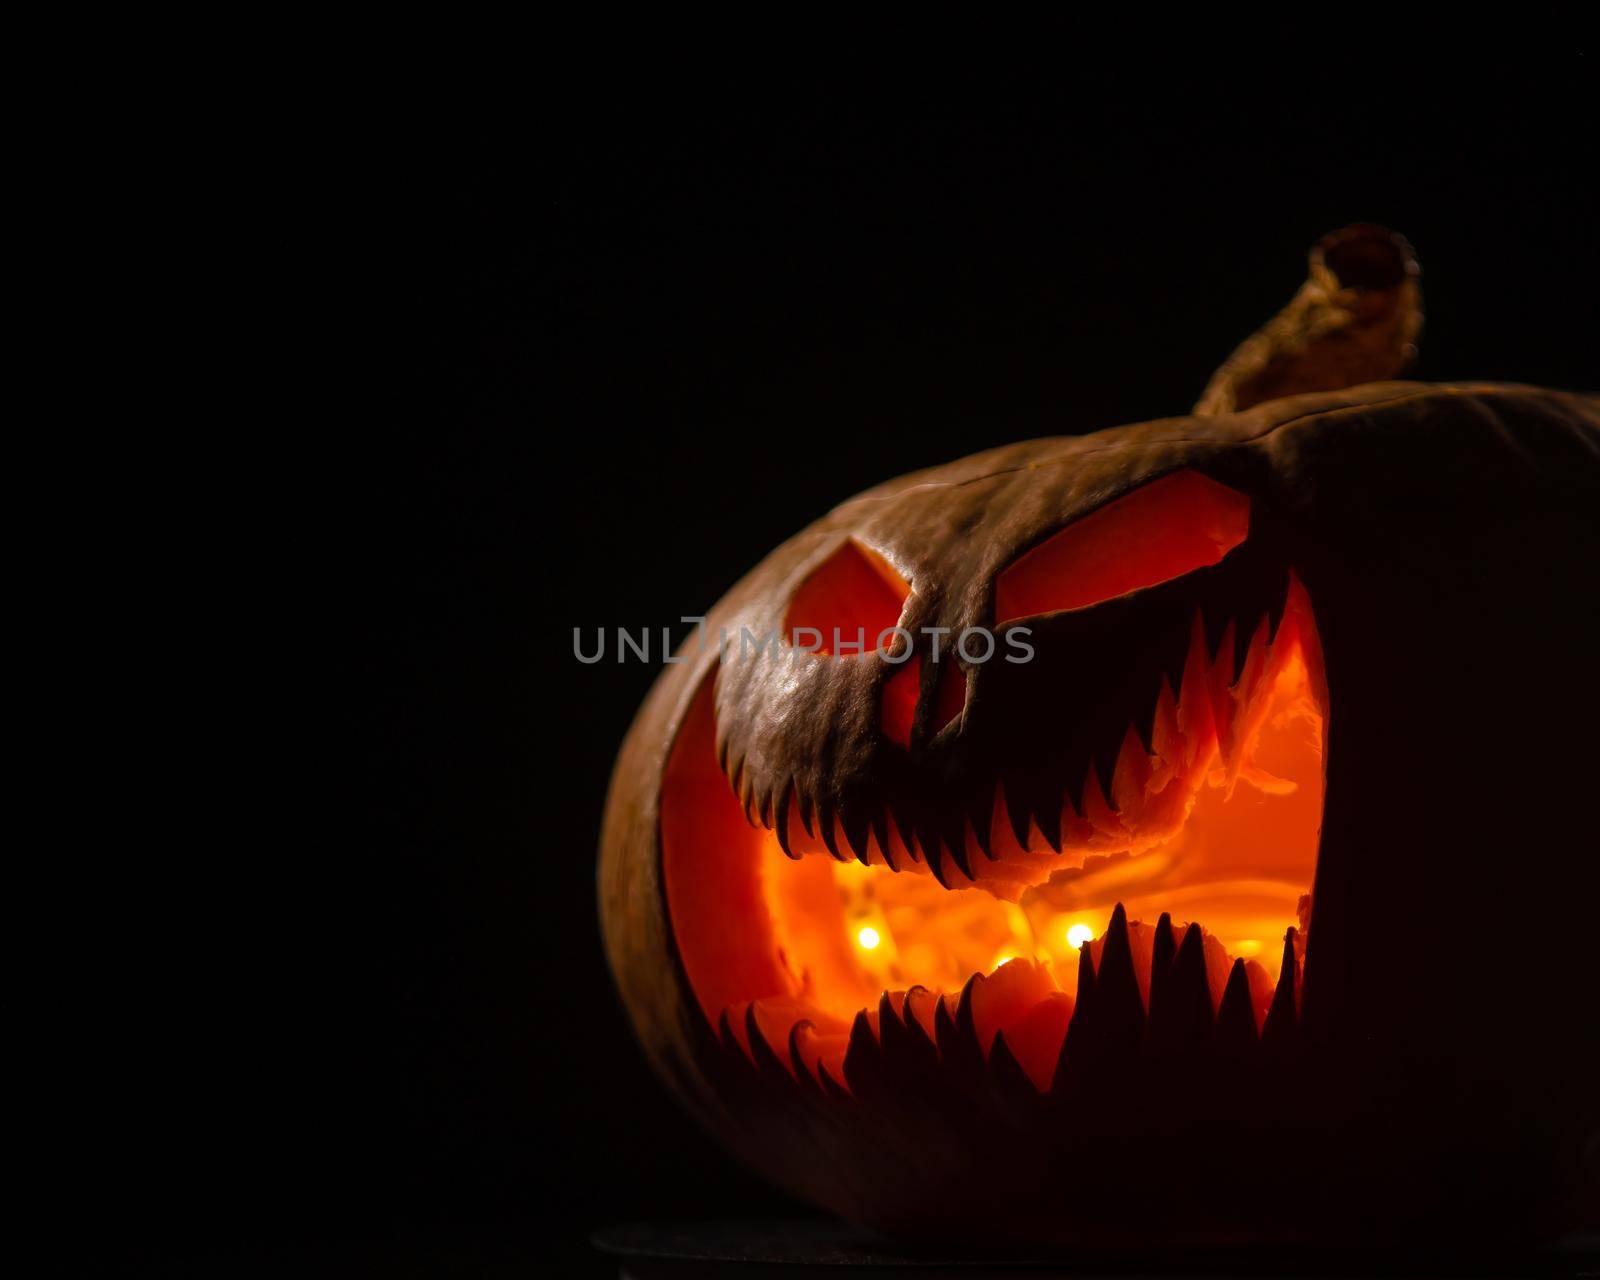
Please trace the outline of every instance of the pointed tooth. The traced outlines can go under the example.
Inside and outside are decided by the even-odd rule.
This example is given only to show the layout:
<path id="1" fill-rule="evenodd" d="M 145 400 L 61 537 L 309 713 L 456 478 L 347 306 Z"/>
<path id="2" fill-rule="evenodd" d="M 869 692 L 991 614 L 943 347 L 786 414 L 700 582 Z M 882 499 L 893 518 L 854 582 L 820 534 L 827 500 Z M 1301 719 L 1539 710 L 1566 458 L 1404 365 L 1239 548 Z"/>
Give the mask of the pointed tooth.
<path id="1" fill-rule="evenodd" d="M 1115 766 L 1111 792 L 1113 803 L 1119 813 L 1129 813 L 1142 804 L 1151 775 L 1151 764 L 1149 754 L 1131 723 L 1124 736 Z"/>
<path id="2" fill-rule="evenodd" d="M 1154 734 L 1154 725 L 1159 697 L 1159 685 L 1158 694 L 1147 702 L 1140 702 L 1136 704 L 1138 708 L 1130 721 L 1130 728 L 1137 734 L 1141 744 L 1148 744 L 1152 742 Z M 1166 683 L 1167 678 L 1163 673 L 1162 684 Z"/>
<path id="3" fill-rule="evenodd" d="M 1078 977 L 1073 1014 L 1069 1023 L 1057 1067 L 1057 1083 L 1061 1082 L 1069 1068 L 1075 1068 L 1091 1059 L 1097 1038 L 1096 1017 L 1096 980 L 1090 942 L 1083 942 L 1079 948 Z"/>
<path id="4" fill-rule="evenodd" d="M 1131 973 L 1131 945 L 1129 941 L 1129 931 L 1125 908 L 1121 902 L 1116 902 L 1110 921 L 1105 932 L 1101 963 L 1097 970 L 1097 977 L 1101 977 L 1108 958 L 1113 952 L 1126 953 Z"/>
<path id="5" fill-rule="evenodd" d="M 893 1003 L 889 991 L 881 994 L 878 1006 L 878 1038 L 885 1055 L 904 1047 L 904 1039 L 907 1034 L 907 1029 Z"/>
<path id="6" fill-rule="evenodd" d="M 1237 707 L 1232 693 L 1235 673 L 1234 656 L 1234 623 L 1231 619 L 1224 631 L 1221 644 L 1210 669 L 1209 688 L 1218 746 L 1225 766 L 1231 754 L 1231 743 Z"/>
<path id="7" fill-rule="evenodd" d="M 1195 1045 L 1202 1039 L 1212 1022 L 1212 1009 L 1207 973 L 1203 934 L 1198 924 L 1191 923 L 1186 929 L 1166 976 L 1158 988 L 1152 973 L 1152 999 L 1149 1018 L 1151 1044 L 1161 1050 L 1180 1050 Z"/>
<path id="8" fill-rule="evenodd" d="M 808 793 L 801 789 L 797 783 L 796 791 L 797 808 L 803 830 L 808 838 L 815 839 L 816 835 L 813 820 L 813 803 Z"/>
<path id="9" fill-rule="evenodd" d="M 926 843 L 920 840 L 922 859 L 938 883 L 945 889 L 951 889 L 944 865 L 940 841 L 936 832 L 930 832 Z"/>
<path id="10" fill-rule="evenodd" d="M 1248 694 L 1266 665 L 1269 647 L 1269 632 L 1267 619 L 1259 614 L 1249 626 L 1240 628 L 1236 650 L 1236 686 L 1241 693 Z"/>
<path id="11" fill-rule="evenodd" d="M 1085 775 L 1082 791 L 1083 799 L 1080 811 L 1084 819 L 1104 832 L 1123 830 L 1120 820 L 1107 801 L 1096 773 L 1092 770 Z"/>
<path id="12" fill-rule="evenodd" d="M 886 839 L 880 843 L 880 850 L 886 867 L 892 872 L 899 872 L 901 868 L 897 861 L 890 841 Z"/>
<path id="13" fill-rule="evenodd" d="M 870 821 L 870 827 L 873 838 L 876 842 L 885 865 L 892 871 L 898 871 L 891 847 L 888 816 L 886 807 L 880 805 L 873 810 Z"/>
<path id="14" fill-rule="evenodd" d="M 1254 958 L 1247 958 L 1244 965 L 1252 1016 L 1252 1024 L 1258 1039 L 1276 994 L 1276 981 L 1264 965 Z"/>
<path id="15" fill-rule="evenodd" d="M 1180 942 L 1172 971 L 1173 979 L 1172 987 L 1175 998 L 1185 1003 L 1192 1001 L 1196 1009 L 1204 1008 L 1206 1024 L 1213 1020 L 1214 1007 L 1211 997 L 1209 966 L 1204 933 L 1198 923 L 1190 922 Z"/>
<path id="16" fill-rule="evenodd" d="M 1285 573 L 1282 579 L 1268 594 L 1266 604 L 1267 618 L 1270 628 L 1270 636 L 1275 639 L 1285 613 L 1291 589 L 1292 575 Z"/>
<path id="17" fill-rule="evenodd" d="M 1096 978 L 1091 945 L 1088 940 L 1079 945 L 1079 962 L 1075 998 L 1076 1006 L 1088 1008 L 1094 1004 Z"/>
<path id="18" fill-rule="evenodd" d="M 1214 1013 L 1219 1009 L 1231 973 L 1232 959 L 1219 939 L 1207 933 L 1204 937 L 1204 949 L 1207 971 L 1207 980 Z"/>
<path id="19" fill-rule="evenodd" d="M 1183 753 L 1183 739 L 1179 728 L 1177 702 L 1170 683 L 1164 678 L 1157 700 L 1150 738 L 1151 750 L 1166 766 L 1181 766 Z"/>
<path id="20" fill-rule="evenodd" d="M 906 852 L 906 856 L 913 862 L 922 862 L 922 856 L 917 849 L 917 828 L 912 820 L 906 816 L 906 805 L 897 805 L 890 809 L 890 817 L 894 822 L 894 832 L 899 835 L 899 841 Z"/>
<path id="21" fill-rule="evenodd" d="M 1175 958 L 1177 945 L 1170 914 L 1163 911 L 1158 921 L 1153 938 L 1150 973 L 1148 1015 L 1153 1022 L 1157 1005 L 1166 998 L 1166 989 L 1170 979 L 1170 970 Z"/>
<path id="22" fill-rule="evenodd" d="M 947 1001 L 942 996 L 936 1004 L 934 1017 L 935 1031 L 935 1043 L 943 1056 L 948 1056 L 953 1052 L 956 1027 L 949 1010 Z"/>
<path id="23" fill-rule="evenodd" d="M 1297 1001 L 1300 970 L 1301 932 L 1294 925 L 1286 929 L 1280 977 L 1280 985 L 1285 985 L 1291 1013 L 1298 1017 Z"/>
<path id="24" fill-rule="evenodd" d="M 897 1084 L 906 1078 L 929 1079 L 938 1072 L 939 1056 L 932 1040 L 909 1004 L 910 992 L 907 992 L 908 1003 L 903 1010 L 892 1042 L 885 1041 L 886 1064 L 889 1070 L 896 1078 Z"/>
<path id="25" fill-rule="evenodd" d="M 1229 617 L 1212 652 L 1214 671 L 1220 673 L 1226 686 L 1231 686 L 1238 669 L 1238 628 L 1235 618 Z"/>
<path id="26" fill-rule="evenodd" d="M 964 819 L 958 811 L 948 820 L 949 824 L 943 835 L 945 850 L 950 860 L 954 862 L 968 881 L 974 880 L 966 847 Z"/>
<path id="27" fill-rule="evenodd" d="M 919 995 L 934 1004 L 942 1004 L 941 1000 L 921 984 L 913 984 L 906 992 L 903 1010 L 903 1021 L 907 1031 L 915 1040 L 919 1040 L 929 1048 L 933 1048 L 933 1042 L 929 1030 L 923 1024 L 922 1016 L 918 1014 L 913 998 Z"/>
<path id="28" fill-rule="evenodd" d="M 986 1067 L 987 1053 L 980 1037 L 969 996 L 974 987 L 970 979 L 963 990 L 962 996 L 958 1004 L 954 1022 L 958 1053 L 952 1060 L 952 1065 L 958 1072 L 965 1072 L 968 1082 L 982 1078 Z"/>
<path id="29" fill-rule="evenodd" d="M 993 860 L 991 833 L 997 790 L 996 784 L 988 783 L 977 787 L 967 807 L 968 818 L 977 846 L 986 859 Z"/>
<path id="30" fill-rule="evenodd" d="M 785 1070 L 782 1061 L 767 1040 L 756 1016 L 755 1004 L 753 1000 L 747 1007 L 745 1017 L 745 1029 L 751 1057 L 757 1068 L 764 1074 Z"/>
<path id="31" fill-rule="evenodd" d="M 1092 821 L 1091 810 L 1096 807 L 1096 795 L 1099 785 L 1095 772 L 1091 769 L 1084 772 L 1076 793 L 1076 806 L 1080 814 L 1087 820 Z M 1102 794 L 1098 799 L 1101 806 L 1107 808 Z"/>
<path id="32" fill-rule="evenodd" d="M 1205 649 L 1205 624 L 1201 611 L 1197 608 L 1191 618 L 1188 626 L 1174 629 L 1163 651 L 1162 675 L 1174 689 L 1181 689 L 1185 673 L 1193 661 L 1196 649 Z"/>
<path id="33" fill-rule="evenodd" d="M 1025 850 L 1030 847 L 1028 842 L 1036 835 L 1054 849 L 1059 849 L 1062 800 L 1062 783 L 1060 774 L 1053 768 L 1030 768 L 1014 772 L 1005 782 L 1005 799 L 1018 847 Z"/>
<path id="34" fill-rule="evenodd" d="M 791 1026 L 788 1041 L 789 1064 L 796 1079 L 804 1088 L 815 1089 L 819 1084 L 807 1066 L 800 1047 L 802 1038 L 807 1031 L 815 1032 L 815 1024 L 809 1019 L 801 1019 Z"/>
<path id="35" fill-rule="evenodd" d="M 1115 773 L 1118 753 L 1118 748 L 1102 747 L 1093 753 L 1090 774 L 1099 785 L 1101 797 L 1106 798 L 1114 796 Z"/>
<path id="36" fill-rule="evenodd" d="M 820 802 L 817 807 L 816 821 L 822 841 L 829 854 L 837 861 L 846 862 L 851 861 L 851 857 L 846 853 L 840 854 L 835 814 L 832 809 Z"/>
<path id="37" fill-rule="evenodd" d="M 1062 801 L 1059 820 L 1061 829 L 1063 833 L 1063 848 L 1066 844 L 1069 836 L 1087 824 L 1074 806 L 1073 799 L 1068 789 L 1063 788 Z"/>
<path id="38" fill-rule="evenodd" d="M 1057 1053 L 1057 1057 L 1048 1092 L 1054 1095 L 1064 1095 L 1070 1090 L 1070 1075 L 1075 1064 L 1071 1051 L 1073 1040 L 1072 1027 L 1078 1016 L 1077 1001 L 1069 1018 L 1067 1029 Z"/>
<path id="39" fill-rule="evenodd" d="M 956 1019 L 957 1030 L 964 1034 L 971 1034 L 976 1041 L 976 1031 L 973 1004 L 976 989 L 985 979 L 983 973 L 972 974 L 963 987 L 958 1000 Z"/>
<path id="40" fill-rule="evenodd" d="M 852 1024 L 843 1065 L 845 1080 L 852 1093 L 859 1095 L 872 1093 L 881 1076 L 881 1050 L 866 1013 L 863 1009 L 857 1013 Z"/>
<path id="41" fill-rule="evenodd" d="M 1263 1043 L 1281 1043 L 1292 1034 L 1298 1020 L 1295 991 L 1297 967 L 1297 930 L 1292 926 L 1286 931 L 1280 975 L 1262 1032 Z"/>
<path id="42" fill-rule="evenodd" d="M 1223 760 L 1232 778 L 1241 764 L 1241 710 L 1249 704 L 1268 664 L 1270 656 L 1265 618 L 1261 618 L 1252 630 L 1242 629 L 1240 635 L 1250 637 L 1237 668 L 1237 678 L 1227 697 L 1229 708 L 1225 716 L 1226 738 L 1218 734 Z"/>
<path id="43" fill-rule="evenodd" d="M 1236 959 L 1232 966 L 1217 1015 L 1214 1031 L 1219 1043 L 1230 1048 L 1244 1048 L 1254 1043 L 1257 1038 L 1255 1019 L 1244 959 Z"/>
<path id="44" fill-rule="evenodd" d="M 1191 761 L 1201 752 L 1209 749 L 1209 744 L 1215 732 L 1215 720 L 1208 677 L 1210 664 L 1204 653 L 1204 637 L 1199 615 L 1195 615 L 1194 626 L 1195 643 L 1191 645 L 1189 660 L 1185 666 L 1182 683 L 1178 693 L 1178 714 L 1179 728 L 1184 739 L 1186 752 Z"/>
<path id="45" fill-rule="evenodd" d="M 1052 851 L 1059 854 L 1062 846 L 1061 830 L 1064 795 L 1064 788 L 1051 787 L 1042 797 L 1039 807 L 1034 816 L 1034 821 L 1037 826 L 1041 836 Z"/>
<path id="46" fill-rule="evenodd" d="M 1164 970 L 1170 967 L 1176 955 L 1176 940 L 1170 912 L 1163 912 L 1158 920 L 1152 950 L 1152 976 L 1159 969 Z"/>
<path id="47" fill-rule="evenodd" d="M 1009 821 L 1019 848 L 1024 851 L 1029 850 L 1031 819 L 1027 805 L 1022 799 L 1021 790 L 1015 783 L 1009 784 L 1002 782 L 1001 787 Z"/>
<path id="48" fill-rule="evenodd" d="M 992 1070 L 996 1065 L 997 1059 L 1002 1057 L 1010 1062 L 1013 1067 L 1017 1067 L 1014 1056 L 1006 1043 L 1004 1028 L 996 1030 L 989 1052 L 988 1061 Z"/>
<path id="49" fill-rule="evenodd" d="M 1120 1056 L 1130 1056 L 1136 1051 L 1144 1031 L 1145 1011 L 1135 970 L 1125 908 L 1118 902 L 1103 940 L 1100 961 L 1095 973 L 1096 1024 L 1105 1048 Z"/>
<path id="50" fill-rule="evenodd" d="M 789 822 L 793 797 L 793 785 L 789 784 L 781 788 L 775 808 L 773 827 L 780 847 L 783 853 L 792 860 L 798 861 L 802 857 L 791 848 L 789 829 Z"/>
<path id="51" fill-rule="evenodd" d="M 989 1075 L 1003 1096 L 1018 1097 L 1037 1097 L 1038 1091 L 1010 1049 L 1003 1030 L 997 1031 L 987 1059 L 987 1068 Z"/>
<path id="52" fill-rule="evenodd" d="M 962 1004 L 958 1003 L 956 1015 L 950 1013 L 948 1001 L 941 997 L 935 1009 L 935 1040 L 943 1075 L 956 1084 L 969 1085 L 981 1079 L 984 1068 L 984 1059 L 970 1010 L 970 1002 L 964 989 L 962 999 L 969 1010 L 964 1016 L 961 1012 Z"/>
<path id="53" fill-rule="evenodd" d="M 847 805 L 840 808 L 837 820 L 847 847 L 861 865 L 869 865 L 869 856 L 868 833 L 870 829 L 870 822 L 867 815 L 854 805 Z"/>

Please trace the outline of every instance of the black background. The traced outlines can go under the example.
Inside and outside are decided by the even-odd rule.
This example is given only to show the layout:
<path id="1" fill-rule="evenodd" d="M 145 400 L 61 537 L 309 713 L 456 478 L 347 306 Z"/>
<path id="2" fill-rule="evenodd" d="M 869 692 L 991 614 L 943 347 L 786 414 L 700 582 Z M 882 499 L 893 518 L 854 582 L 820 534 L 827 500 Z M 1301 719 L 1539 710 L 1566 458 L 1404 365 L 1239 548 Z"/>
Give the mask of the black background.
<path id="1" fill-rule="evenodd" d="M 598 826 L 611 759 L 656 668 L 574 661 L 573 628 L 664 626 L 702 612 L 770 547 L 855 491 L 892 475 L 1011 440 L 1185 413 L 1218 362 L 1295 291 L 1314 239 L 1350 221 L 1379 221 L 1408 235 L 1422 260 L 1428 320 L 1417 377 L 1498 379 L 1594 388 L 1593 59 L 1545 53 L 1536 64 L 1335 69 L 1306 58 L 1275 75 L 1003 68 L 904 77 L 576 70 L 545 93 L 408 116 L 370 158 L 302 210 L 333 228 L 314 267 L 327 293 L 302 300 L 362 333 L 356 377 L 317 397 L 283 447 L 291 476 L 264 559 L 279 604 L 257 620 L 294 654 L 293 724 L 271 741 L 253 808 L 187 861 L 158 862 L 143 885 L 127 986 L 137 1003 L 117 1157 L 105 1168 L 131 1241 L 155 1253 L 295 1268 L 521 1268 L 552 1255 L 590 1266 L 586 1233 L 610 1221 L 795 1212 L 697 1132 L 646 1069 L 612 990 L 599 945 L 593 883 Z"/>

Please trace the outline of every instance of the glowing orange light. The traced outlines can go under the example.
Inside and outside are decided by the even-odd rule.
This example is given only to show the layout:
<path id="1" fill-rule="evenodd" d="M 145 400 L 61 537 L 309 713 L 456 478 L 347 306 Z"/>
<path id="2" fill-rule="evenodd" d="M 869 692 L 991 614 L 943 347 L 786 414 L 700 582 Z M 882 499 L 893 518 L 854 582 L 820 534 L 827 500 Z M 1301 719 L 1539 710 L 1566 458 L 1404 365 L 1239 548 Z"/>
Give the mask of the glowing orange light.
<path id="1" fill-rule="evenodd" d="M 888 993 L 918 989 L 925 1002 L 958 997 L 975 973 L 998 982 L 974 987 L 982 1024 L 1000 1030 L 1037 1086 L 1051 1079 L 1070 1014 L 1083 943 L 1097 943 L 1117 902 L 1126 908 L 1133 964 L 1146 1000 L 1158 919 L 1169 916 L 1174 944 L 1201 926 L 1209 970 L 1243 959 L 1259 1024 L 1274 993 L 1283 933 L 1291 921 L 1304 930 L 1321 816 L 1325 730 L 1320 653 L 1305 591 L 1292 578 L 1278 631 L 1258 625 L 1241 666 L 1234 645 L 1211 652 L 1203 629 L 1194 628 L 1181 688 L 1159 696 L 1149 742 L 1127 734 L 1111 786 L 1115 809 L 1099 788 L 1085 789 L 1081 814 L 1069 796 L 1063 810 L 1061 852 L 1024 851 L 998 805 L 991 827 L 992 861 L 968 841 L 976 885 L 954 872 L 948 889 L 890 825 L 884 849 L 873 834 L 851 862 L 829 858 L 825 839 L 791 820 L 787 834 L 799 860 L 787 856 L 775 834 L 751 826 L 716 763 L 713 688 L 707 680 L 674 750 L 663 822 L 669 903 L 697 994 L 709 1016 L 754 1000 L 780 1040 L 798 1020 L 810 1019 L 841 1060 L 852 1019 Z M 714 875 L 691 853 L 716 848 Z M 916 710 L 920 684 L 907 680 L 907 709 Z M 754 921 L 730 935 L 728 920 Z"/>

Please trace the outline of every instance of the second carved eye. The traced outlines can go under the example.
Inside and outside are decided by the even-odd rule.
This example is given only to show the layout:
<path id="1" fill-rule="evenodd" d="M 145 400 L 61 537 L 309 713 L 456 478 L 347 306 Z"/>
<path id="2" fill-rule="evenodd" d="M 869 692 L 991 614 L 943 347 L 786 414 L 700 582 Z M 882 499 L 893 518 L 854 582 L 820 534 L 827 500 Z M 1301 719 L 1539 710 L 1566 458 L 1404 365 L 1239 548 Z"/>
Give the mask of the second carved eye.
<path id="1" fill-rule="evenodd" d="M 1020 556 L 1001 572 L 995 585 L 995 626 L 1024 617 L 1084 608 L 1161 583 L 1216 563 L 1246 539 L 1249 526 L 1249 498 L 1194 471 L 1180 471 L 1152 482 L 1080 518 Z"/>

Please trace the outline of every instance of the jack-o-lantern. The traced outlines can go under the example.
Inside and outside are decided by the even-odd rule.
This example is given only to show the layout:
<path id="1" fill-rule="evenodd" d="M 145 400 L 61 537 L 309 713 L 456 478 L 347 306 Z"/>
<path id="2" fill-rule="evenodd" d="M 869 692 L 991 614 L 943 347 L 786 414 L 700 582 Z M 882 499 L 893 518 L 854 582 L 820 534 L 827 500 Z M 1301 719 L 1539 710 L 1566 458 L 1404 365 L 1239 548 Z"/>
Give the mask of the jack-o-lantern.
<path id="1" fill-rule="evenodd" d="M 1398 236 L 1361 226 L 1322 241 L 1301 294 L 1219 371 L 1193 416 L 1007 446 L 890 482 L 850 500 L 777 549 L 730 591 L 654 687 L 619 754 L 604 824 L 600 881 L 605 942 L 626 1005 L 649 1056 L 694 1112 L 745 1160 L 794 1193 L 850 1219 L 911 1236 L 1118 1241 L 1402 1235 L 1466 1219 L 1477 1237 L 1550 1233 L 1596 1218 L 1599 852 L 1589 800 L 1600 770 L 1600 403 L 1593 397 L 1506 385 L 1430 385 L 1396 381 L 1421 324 L 1415 262 Z"/>

